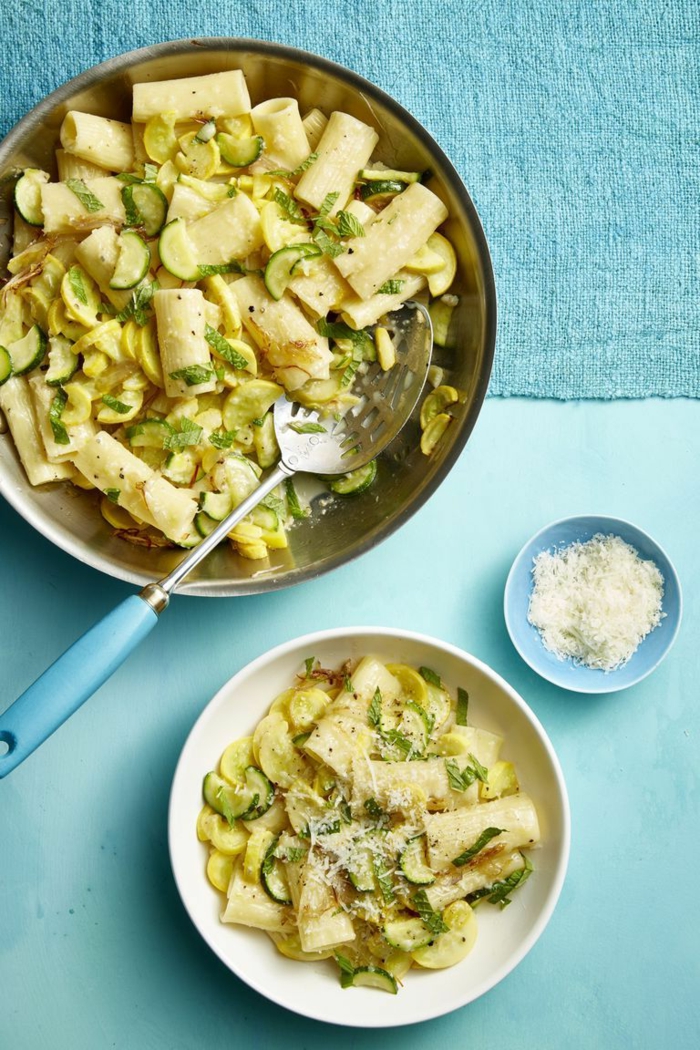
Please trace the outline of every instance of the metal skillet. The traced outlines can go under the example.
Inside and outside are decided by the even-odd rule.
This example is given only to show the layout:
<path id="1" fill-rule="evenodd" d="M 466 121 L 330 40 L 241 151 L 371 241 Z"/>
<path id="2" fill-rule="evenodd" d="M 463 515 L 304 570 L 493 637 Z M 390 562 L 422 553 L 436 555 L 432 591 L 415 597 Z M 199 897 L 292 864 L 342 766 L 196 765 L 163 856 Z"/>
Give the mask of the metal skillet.
<path id="1" fill-rule="evenodd" d="M 354 391 L 360 400 L 338 421 L 280 397 L 272 410 L 281 459 L 251 495 L 229 514 L 206 538 L 190 551 L 168 575 L 126 599 L 72 645 L 0 716 L 0 739 L 8 748 L 0 757 L 0 778 L 6 776 L 37 748 L 102 685 L 155 626 L 181 581 L 217 546 L 238 523 L 279 484 L 299 471 L 320 475 L 332 475 L 357 470 L 371 461 L 395 438 L 409 418 L 424 387 L 432 351 L 432 328 L 426 308 L 410 301 L 387 318 L 387 328 L 394 333 L 396 365 L 385 373 L 377 362 L 356 380 Z"/>

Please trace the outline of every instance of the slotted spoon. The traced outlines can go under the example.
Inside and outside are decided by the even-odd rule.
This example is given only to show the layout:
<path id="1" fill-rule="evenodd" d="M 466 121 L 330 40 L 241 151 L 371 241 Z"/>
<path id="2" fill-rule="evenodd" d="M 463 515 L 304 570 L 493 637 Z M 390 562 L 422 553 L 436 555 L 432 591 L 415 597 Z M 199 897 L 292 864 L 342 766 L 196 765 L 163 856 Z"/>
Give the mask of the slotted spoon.
<path id="1" fill-rule="evenodd" d="M 359 369 L 352 388 L 359 400 L 342 419 L 320 418 L 318 414 L 282 397 L 274 405 L 274 424 L 281 455 L 278 465 L 261 482 L 258 488 L 181 560 L 169 575 L 126 599 L 72 645 L 0 716 L 0 745 L 6 745 L 0 756 L 0 779 L 9 773 L 38 747 L 106 681 L 154 627 L 178 585 L 242 519 L 279 484 L 299 471 L 325 475 L 348 473 L 368 464 L 389 444 L 407 422 L 424 386 L 432 350 L 432 329 L 427 311 L 420 304 L 409 302 L 386 318 L 384 325 L 392 333 L 397 363 L 385 372 L 378 363 Z"/>

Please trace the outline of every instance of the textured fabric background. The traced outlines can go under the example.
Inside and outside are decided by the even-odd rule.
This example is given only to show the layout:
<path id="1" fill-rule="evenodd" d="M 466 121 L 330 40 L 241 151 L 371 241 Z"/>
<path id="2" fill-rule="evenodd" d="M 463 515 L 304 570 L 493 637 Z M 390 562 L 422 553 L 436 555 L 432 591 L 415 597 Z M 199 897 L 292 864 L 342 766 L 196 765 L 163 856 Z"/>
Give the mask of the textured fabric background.
<path id="1" fill-rule="evenodd" d="M 0 13 L 4 49 L 0 79 L 0 131 L 3 135 L 43 95 L 90 66 L 120 52 L 167 39 L 225 35 L 262 38 L 308 49 L 352 68 L 392 94 L 427 127 L 457 166 L 478 208 L 492 252 L 500 306 L 498 344 L 490 394 L 566 398 L 700 396 L 700 240 L 698 214 L 700 179 L 700 6 L 696 0 L 333 0 L 154 0 L 136 4 L 115 0 L 12 0 Z"/>

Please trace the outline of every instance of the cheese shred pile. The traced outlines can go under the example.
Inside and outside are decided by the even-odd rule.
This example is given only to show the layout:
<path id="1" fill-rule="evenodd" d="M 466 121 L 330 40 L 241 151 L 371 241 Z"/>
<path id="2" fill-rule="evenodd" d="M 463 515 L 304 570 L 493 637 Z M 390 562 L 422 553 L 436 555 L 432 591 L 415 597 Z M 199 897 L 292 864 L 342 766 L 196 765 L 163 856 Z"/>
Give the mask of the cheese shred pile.
<path id="1" fill-rule="evenodd" d="M 544 645 L 560 659 L 572 658 L 574 663 L 610 672 L 626 664 L 647 634 L 657 627 L 662 619 L 663 577 L 654 563 L 641 558 L 636 550 L 618 536 L 598 534 L 585 543 L 576 542 L 553 553 L 546 551 L 535 557 L 533 570 L 534 586 L 528 609 L 528 620 L 539 630 Z"/>

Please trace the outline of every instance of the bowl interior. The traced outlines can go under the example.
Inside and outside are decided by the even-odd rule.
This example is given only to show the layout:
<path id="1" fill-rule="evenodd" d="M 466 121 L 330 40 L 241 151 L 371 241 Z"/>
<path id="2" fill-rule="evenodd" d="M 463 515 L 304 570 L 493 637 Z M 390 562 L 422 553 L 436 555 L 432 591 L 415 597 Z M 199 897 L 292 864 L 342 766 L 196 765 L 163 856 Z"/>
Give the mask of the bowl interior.
<path id="1" fill-rule="evenodd" d="M 569 843 L 569 809 L 564 781 L 555 753 L 541 725 L 517 693 L 485 665 L 452 646 L 418 635 L 378 628 L 346 628 L 294 640 L 257 659 L 228 682 L 204 710 L 186 742 L 175 775 L 170 799 L 169 839 L 173 871 L 183 903 L 201 935 L 226 966 L 257 991 L 293 1012 L 332 1023 L 366 1028 L 402 1025 L 439 1016 L 470 1002 L 495 985 L 525 956 L 545 927 L 557 901 L 567 866 Z M 220 898 L 209 885 L 204 872 L 206 853 L 194 830 L 201 803 L 201 778 L 215 765 L 227 743 L 251 731 L 277 693 L 288 687 L 308 656 L 318 657 L 324 666 L 339 666 L 346 658 L 358 658 L 369 653 L 385 659 L 432 667 L 453 690 L 460 684 L 470 692 L 470 723 L 505 735 L 503 756 L 514 760 L 522 787 L 533 797 L 540 818 L 543 846 L 531 855 L 536 872 L 504 911 L 485 906 L 478 910 L 479 932 L 475 949 L 461 964 L 445 971 L 411 971 L 396 997 L 369 989 L 341 990 L 333 961 L 305 965 L 281 957 L 264 933 L 220 923 Z"/>
<path id="2" fill-rule="evenodd" d="M 53 155 L 63 117 L 70 108 L 130 120 L 131 88 L 134 83 L 242 68 L 254 103 L 275 96 L 297 96 L 303 112 L 317 105 L 327 112 L 339 108 L 376 127 L 381 138 L 376 158 L 397 167 L 433 171 L 430 187 L 445 198 L 451 216 L 445 228 L 459 256 L 455 290 L 460 297 L 451 335 L 452 350 L 436 350 L 434 360 L 445 369 L 445 380 L 465 393 L 458 415 L 435 454 L 426 459 L 417 447 L 420 433 L 417 413 L 381 457 L 378 484 L 351 501 L 333 500 L 292 531 L 289 550 L 271 552 L 269 562 L 246 562 L 223 544 L 208 557 L 179 589 L 185 593 L 230 595 L 266 591 L 315 576 L 362 553 L 400 526 L 429 497 L 455 462 L 473 427 L 488 385 L 495 337 L 495 295 L 488 251 L 475 209 L 456 171 L 428 133 L 388 95 L 348 70 L 311 54 L 273 44 L 231 39 L 175 41 L 123 55 L 90 70 L 53 93 L 16 126 L 0 148 L 0 186 L 5 186 L 2 219 L 11 214 L 11 182 L 4 178 L 19 167 L 38 166 L 54 171 Z M 180 552 L 132 547 L 115 537 L 98 512 L 93 496 L 67 486 L 29 487 L 8 436 L 0 436 L 0 492 L 35 528 L 76 557 L 119 578 L 142 584 L 169 573 L 181 557 Z M 319 485 L 308 490 L 313 502 L 321 494 Z"/>
<path id="3" fill-rule="evenodd" d="M 603 693 L 617 691 L 635 684 L 652 672 L 669 651 L 679 630 L 682 612 L 681 588 L 675 569 L 663 549 L 647 534 L 631 523 L 615 518 L 590 515 L 566 519 L 549 525 L 528 541 L 516 558 L 509 575 L 505 590 L 504 609 L 507 628 L 516 649 L 529 666 L 548 681 L 571 691 L 590 693 Z M 656 564 L 664 579 L 663 618 L 659 626 L 648 635 L 628 662 L 619 669 L 609 672 L 576 665 L 570 658 L 562 660 L 545 648 L 538 630 L 528 622 L 527 616 L 530 597 L 533 587 L 532 567 L 534 558 L 543 551 L 557 549 L 577 541 L 586 542 L 598 533 L 617 535 L 636 549 L 642 558 L 651 560 Z"/>

